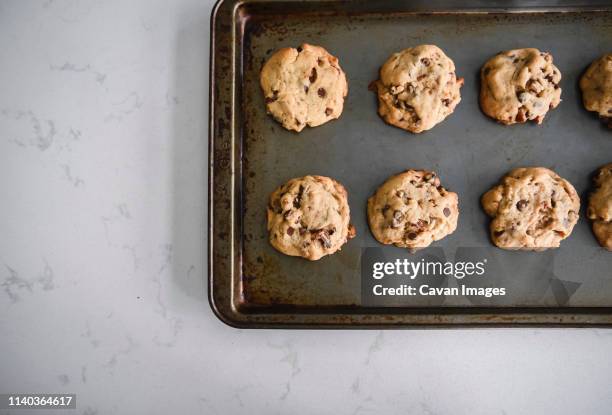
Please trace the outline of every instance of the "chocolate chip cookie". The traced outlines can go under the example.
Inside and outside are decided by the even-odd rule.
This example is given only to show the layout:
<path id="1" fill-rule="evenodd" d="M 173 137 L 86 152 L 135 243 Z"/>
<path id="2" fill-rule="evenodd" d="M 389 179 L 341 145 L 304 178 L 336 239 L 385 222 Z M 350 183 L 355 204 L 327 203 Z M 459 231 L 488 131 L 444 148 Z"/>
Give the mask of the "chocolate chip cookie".
<path id="1" fill-rule="evenodd" d="M 269 238 L 271 245 L 282 253 L 292 256 L 300 256 L 309 260 L 315 260 L 338 251 L 347 240 L 355 236 L 355 229 L 350 223 L 350 212 L 345 188 L 338 182 L 330 178 L 322 176 L 306 176 L 292 179 L 278 188 L 271 194 L 267 211 Z"/>
<path id="2" fill-rule="evenodd" d="M 548 111 L 558 106 L 560 102 L 561 90 L 559 83 L 561 79 L 561 73 L 553 64 L 553 58 L 550 53 L 542 52 L 534 48 L 527 48 L 501 52 L 485 63 L 481 70 L 480 106 L 484 113 L 499 122 L 507 125 L 532 121 L 541 124 Z"/>
<path id="3" fill-rule="evenodd" d="M 591 64 L 580 80 L 580 87 L 582 91 L 583 104 L 587 110 L 597 112 L 600 118 L 607 123 L 608 127 L 612 129 L 612 54 L 607 54 L 591 63 Z"/>
<path id="4" fill-rule="evenodd" d="M 387 123 L 414 133 L 419 133 L 430 129 L 450 115 L 460 101 L 460 88 L 463 83 L 463 78 L 457 78 L 453 61 L 445 55 L 441 49 L 433 45 L 422 45 L 406 49 L 392 55 L 380 69 L 380 79 L 371 83 L 371 88 L 378 93 L 378 113 Z"/>
<path id="5" fill-rule="evenodd" d="M 299 132 L 306 126 L 314 127 L 340 117 L 343 109 L 344 99 L 348 92 L 348 86 L 345 74 L 338 63 L 338 59 L 327 52 L 323 47 L 304 44 L 297 48 L 283 48 L 274 53 L 263 67 L 260 76 L 260 84 L 263 91 L 268 112 L 287 129 Z"/>
<path id="6" fill-rule="evenodd" d="M 493 218 L 490 225 L 490 236 L 495 245 L 504 249 L 514 250 L 518 249 L 539 251 L 559 247 L 561 241 L 570 235 L 579 218 L 580 200 L 573 186 L 554 172 L 542 167 L 515 168 L 504 177 L 500 183 L 482 196 L 481 203 L 486 213 Z"/>
<path id="7" fill-rule="evenodd" d="M 457 194 L 446 190 L 441 184 L 435 172 L 420 170 L 409 170 L 391 177 L 368 199 L 368 217 L 370 229 L 376 239 L 383 244 L 392 244 L 399 247 L 405 247 L 414 250 L 428 246 L 434 241 L 441 239 L 455 231 L 459 215 Z"/>
<path id="8" fill-rule="evenodd" d="M 612 252 L 612 162 L 600 168 L 594 179 L 594 189 L 590 196 L 587 214 L 589 218 L 593 221 L 592 226 L 594 233 L 601 246 Z"/>

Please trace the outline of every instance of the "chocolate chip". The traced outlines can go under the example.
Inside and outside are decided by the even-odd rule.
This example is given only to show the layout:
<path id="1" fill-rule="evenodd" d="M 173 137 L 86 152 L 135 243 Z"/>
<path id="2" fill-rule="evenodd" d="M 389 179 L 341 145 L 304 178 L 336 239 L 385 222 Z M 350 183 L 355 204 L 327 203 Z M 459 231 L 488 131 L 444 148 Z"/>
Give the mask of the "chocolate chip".
<path id="1" fill-rule="evenodd" d="M 494 234 L 497 238 L 498 237 L 505 233 L 505 230 L 497 230 L 499 231 L 495 231 Z"/>
<path id="2" fill-rule="evenodd" d="M 526 200 L 519 200 L 516 205 L 516 207 L 519 211 L 523 211 L 527 206 L 530 203 Z"/>
<path id="3" fill-rule="evenodd" d="M 546 216 L 544 216 L 544 217 L 540 219 L 536 225 L 536 228 L 539 229 L 544 229 L 551 225 L 554 221 L 552 217 Z"/>
<path id="4" fill-rule="evenodd" d="M 304 187 L 305 186 L 301 185 L 299 187 L 298 193 L 294 199 L 293 202 L 293 206 L 296 208 L 300 208 L 301 204 L 301 200 L 303 196 L 304 191 Z"/>
<path id="5" fill-rule="evenodd" d="M 309 91 L 309 87 L 306 85 L 304 85 L 304 89 L 305 93 L 308 93 Z"/>
<path id="6" fill-rule="evenodd" d="M 317 92 L 319 97 L 324 98 L 326 95 L 326 90 L 323 88 L 319 88 Z"/>
<path id="7" fill-rule="evenodd" d="M 313 230 L 312 232 L 311 239 L 313 240 L 317 240 L 322 244 L 324 248 L 330 248 L 331 246 L 331 239 L 330 241 L 329 235 L 327 231 L 323 229 L 319 229 L 317 230 Z"/>
<path id="8" fill-rule="evenodd" d="M 451 213 L 450 209 L 446 207 L 443 210 L 443 215 L 444 213 L 445 217 L 449 217 Z"/>
<path id="9" fill-rule="evenodd" d="M 313 67 L 311 73 L 309 77 L 309 80 L 312 84 L 313 83 L 316 81 L 317 77 L 317 73 L 316 68 Z"/>
<path id="10" fill-rule="evenodd" d="M 397 210 L 395 210 L 393 214 L 392 225 L 393 228 L 395 228 L 399 227 L 404 216 L 401 211 Z"/>
<path id="11" fill-rule="evenodd" d="M 303 48 L 302 50 L 302 47 L 298 47 L 297 49 L 298 53 L 302 52 Z"/>
<path id="12" fill-rule="evenodd" d="M 401 198 L 404 204 L 408 205 L 411 200 L 411 199 L 412 198 L 408 197 L 407 193 L 402 190 L 401 190 L 396 193 L 396 194 L 397 197 Z"/>
<path id="13" fill-rule="evenodd" d="M 411 240 L 413 240 L 417 238 L 417 234 L 415 232 L 411 232 L 407 234 L 407 238 Z"/>
<path id="14" fill-rule="evenodd" d="M 444 105 L 448 107 L 449 105 L 450 107 L 451 100 L 449 99 L 443 99 L 442 102 Z"/>
<path id="15" fill-rule="evenodd" d="M 302 228 L 300 228 L 299 231 L 300 236 L 303 236 L 307 231 L 308 230 L 304 227 Z"/>
<path id="16" fill-rule="evenodd" d="M 324 67 L 324 63 L 323 59 L 319 58 L 317 60 L 318 66 L 322 67 L 323 65 Z"/>
<path id="17" fill-rule="evenodd" d="M 529 79 L 531 80 L 528 80 L 525 87 L 526 87 L 526 89 L 534 93 L 537 93 L 536 86 L 536 81 L 533 79 Z"/>
<path id="18" fill-rule="evenodd" d="M 428 66 L 430 65 L 430 60 L 427 58 L 422 58 L 421 61 L 423 65 Z"/>
<path id="19" fill-rule="evenodd" d="M 330 108 L 326 108 L 325 113 L 325 115 L 330 116 L 333 112 L 334 111 Z"/>
<path id="20" fill-rule="evenodd" d="M 277 98 L 275 97 L 266 97 L 265 100 L 266 103 L 271 103 L 277 100 Z"/>
<path id="21" fill-rule="evenodd" d="M 423 230 L 428 224 L 429 223 L 421 219 L 419 219 L 415 225 L 414 225 L 417 229 L 419 232 Z"/>
<path id="22" fill-rule="evenodd" d="M 286 231 L 287 235 L 292 236 L 294 232 L 294 228 L 290 227 L 288 227 Z"/>

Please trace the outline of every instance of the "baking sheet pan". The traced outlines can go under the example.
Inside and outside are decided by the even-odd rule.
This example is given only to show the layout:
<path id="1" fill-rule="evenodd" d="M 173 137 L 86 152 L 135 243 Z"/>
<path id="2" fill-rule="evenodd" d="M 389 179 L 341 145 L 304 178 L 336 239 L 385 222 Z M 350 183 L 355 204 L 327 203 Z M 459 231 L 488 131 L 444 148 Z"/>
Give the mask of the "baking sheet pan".
<path id="1" fill-rule="evenodd" d="M 400 1 L 338 2 L 257 0 L 243 2 L 224 0 L 216 5 L 212 18 L 210 145 L 209 288 L 211 305 L 222 320 L 236 327 L 378 327 L 483 325 L 608 325 L 612 324 L 612 255 L 598 248 L 584 213 L 592 171 L 612 160 L 612 133 L 581 105 L 578 78 L 592 60 L 609 51 L 612 44 L 612 9 L 601 2 L 408 2 Z M 360 258 L 364 247 L 381 247 L 370 234 L 365 211 L 367 199 L 387 177 L 409 168 L 435 169 L 445 186 L 459 194 L 461 212 L 457 232 L 434 244 L 448 253 L 464 247 L 492 247 L 488 234 L 488 219 L 480 207 L 479 197 L 512 168 L 522 166 L 548 166 L 575 185 L 582 199 L 581 218 L 572 235 L 554 252 L 556 277 L 580 287 L 562 307 L 551 297 L 530 295 L 530 281 L 517 274 L 507 276 L 523 287 L 525 295 L 492 307 L 449 300 L 444 305 L 404 307 L 363 307 L 361 299 Z M 315 262 L 285 256 L 275 251 L 267 241 L 265 210 L 269 194 L 288 179 L 309 174 L 329 175 L 344 184 L 348 191 L 352 220 L 358 235 L 338 253 Z M 278 47 L 297 46 L 304 42 L 322 45 L 338 58 L 350 85 L 342 118 L 297 134 L 285 130 L 267 114 L 258 79 L 262 64 Z M 415 135 L 385 124 L 376 113 L 376 97 L 367 87 L 390 54 L 417 44 L 437 44 L 455 61 L 457 75 L 465 78 L 461 101 L 453 114 L 430 131 Z M 551 52 L 562 75 L 562 104 L 548 114 L 542 125 L 500 126 L 481 113 L 478 104 L 480 66 L 498 51 L 531 46 Z M 517 273 L 527 257 L 539 254 L 518 253 Z M 396 248 L 384 247 L 391 255 Z"/>

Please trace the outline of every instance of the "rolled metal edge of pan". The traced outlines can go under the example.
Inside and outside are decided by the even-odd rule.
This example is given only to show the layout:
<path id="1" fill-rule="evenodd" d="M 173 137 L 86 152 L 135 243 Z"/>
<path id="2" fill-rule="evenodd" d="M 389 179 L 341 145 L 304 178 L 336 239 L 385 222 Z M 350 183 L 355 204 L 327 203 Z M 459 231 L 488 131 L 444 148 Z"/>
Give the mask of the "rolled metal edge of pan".
<path id="1" fill-rule="evenodd" d="M 236 51 L 240 50 L 242 41 L 236 29 L 239 17 L 237 13 L 242 6 L 293 4 L 313 10 L 318 2 L 314 0 L 270 0 L 262 1 L 218 0 L 212 10 L 210 25 L 209 121 L 208 238 L 208 301 L 215 315 L 228 326 L 239 328 L 296 328 L 315 329 L 416 328 L 497 327 L 593 327 L 612 327 L 612 308 L 556 308 L 522 307 L 498 309 L 479 307 L 468 308 L 452 307 L 447 308 L 366 310 L 358 308 L 307 311 L 286 309 L 266 309 L 247 313 L 238 306 L 235 300 L 240 290 L 240 227 L 237 206 L 240 180 L 235 177 L 237 159 L 235 146 L 238 142 L 235 133 L 236 112 L 240 110 L 233 93 L 241 72 L 237 70 Z M 414 1 L 405 12 L 437 12 L 466 10 L 483 12 L 502 11 L 509 12 L 542 11 L 576 11 L 611 10 L 609 3 L 601 1 L 565 1 L 545 2 L 534 8 L 532 2 L 514 1 L 510 9 L 505 1 L 480 1 L 455 3 L 439 1 Z M 371 9 L 381 2 L 372 2 L 369 6 L 362 3 L 357 8 L 359 12 L 390 12 L 399 11 L 393 4 L 378 10 Z M 351 12 L 351 3 L 333 1 L 341 11 Z"/>

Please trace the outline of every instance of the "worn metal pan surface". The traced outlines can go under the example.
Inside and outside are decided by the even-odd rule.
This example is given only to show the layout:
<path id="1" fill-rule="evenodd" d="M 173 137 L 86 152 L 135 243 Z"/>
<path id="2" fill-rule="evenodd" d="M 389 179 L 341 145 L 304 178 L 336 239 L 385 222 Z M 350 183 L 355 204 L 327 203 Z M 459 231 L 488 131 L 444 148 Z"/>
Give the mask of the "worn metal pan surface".
<path id="1" fill-rule="evenodd" d="M 526 292 L 511 302 L 492 306 L 448 302 L 441 306 L 389 307 L 364 307 L 361 302 L 360 258 L 363 247 L 379 246 L 368 230 L 365 212 L 366 200 L 386 177 L 411 167 L 437 170 L 445 185 L 460 195 L 461 213 L 458 231 L 435 245 L 449 252 L 463 246 L 490 247 L 485 214 L 480 210 L 479 197 L 505 173 L 516 166 L 541 165 L 552 168 L 575 185 L 585 206 L 592 172 L 599 166 L 612 161 L 612 133 L 581 106 L 578 78 L 592 60 L 612 49 L 612 8 L 601 2 L 481 1 L 477 2 L 373 0 L 369 1 L 331 1 L 221 0 L 212 15 L 210 104 L 209 283 L 211 305 L 219 317 L 230 325 L 242 327 L 385 327 L 479 325 L 612 325 L 612 255 L 598 249 L 584 214 L 571 235 L 555 253 L 557 277 L 581 285 L 570 301 L 560 304 L 543 296 L 529 296 L 530 282 L 517 274 L 509 277 Z M 284 256 L 268 245 L 264 211 L 270 193 L 287 179 L 308 174 L 331 176 L 346 185 L 357 235 L 339 253 L 314 262 Z M 461 102 L 450 118 L 422 135 L 413 135 L 385 124 L 377 115 L 375 95 L 368 91 L 368 83 L 376 78 L 379 67 L 392 52 L 423 43 L 437 44 L 454 60 L 458 75 L 465 78 Z M 349 93 L 341 119 L 296 134 L 285 130 L 267 115 L 258 80 L 262 63 L 279 47 L 296 46 L 303 42 L 323 45 L 338 58 L 349 80 Z M 562 73 L 563 103 L 546 117 L 545 124 L 504 127 L 486 118 L 478 107 L 479 67 L 497 51 L 530 46 L 551 52 Z M 517 264 L 525 259 L 518 254 Z"/>

